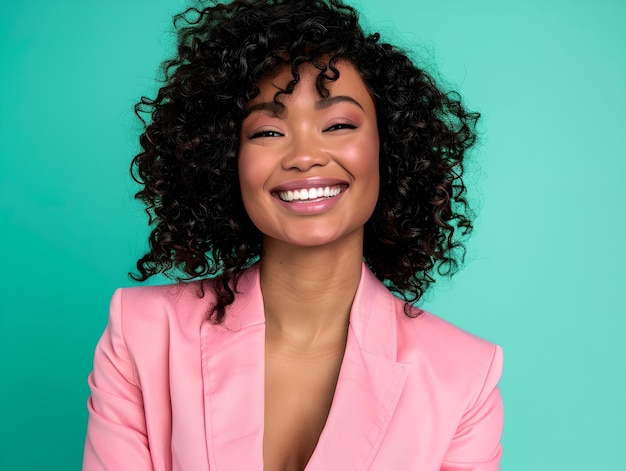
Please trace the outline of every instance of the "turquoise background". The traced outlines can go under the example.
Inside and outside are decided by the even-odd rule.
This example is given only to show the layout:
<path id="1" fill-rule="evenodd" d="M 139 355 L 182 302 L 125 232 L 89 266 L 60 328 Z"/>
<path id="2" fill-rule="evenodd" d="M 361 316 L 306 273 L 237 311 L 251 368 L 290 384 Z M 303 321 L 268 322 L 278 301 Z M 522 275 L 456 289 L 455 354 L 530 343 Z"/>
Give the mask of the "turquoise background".
<path id="1" fill-rule="evenodd" d="M 452 282 L 443 283 L 425 298 L 424 307 L 504 347 L 505 372 L 501 385 L 506 405 L 503 469 L 513 471 L 623 469 L 626 413 L 626 239 L 625 235 L 626 169 L 626 2 L 615 1 L 438 1 L 362 0 L 359 4 L 369 25 L 396 43 L 419 50 L 416 55 L 437 68 L 449 85 L 459 88 L 469 105 L 483 113 L 483 141 L 470 174 L 480 211 L 466 269 Z M 158 63 L 171 51 L 170 18 L 185 2 L 170 0 L 89 2 L 36 0 L 5 2 L 0 9 L 0 241 L 3 265 L 0 276 L 0 470 L 79 470 L 86 422 L 87 376 L 90 370 L 94 346 L 106 322 L 108 301 L 115 287 L 131 284 L 126 275 L 145 246 L 146 228 L 142 210 L 134 201 L 127 169 L 137 147 L 138 126 L 131 107 L 141 94 L 153 92 Z"/>

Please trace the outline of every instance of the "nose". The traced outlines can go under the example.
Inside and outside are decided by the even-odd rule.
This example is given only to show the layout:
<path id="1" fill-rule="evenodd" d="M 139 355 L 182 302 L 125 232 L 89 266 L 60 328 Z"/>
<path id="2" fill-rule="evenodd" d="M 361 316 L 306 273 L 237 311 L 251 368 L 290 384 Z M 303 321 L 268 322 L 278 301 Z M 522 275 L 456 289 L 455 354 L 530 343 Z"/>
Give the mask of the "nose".
<path id="1" fill-rule="evenodd" d="M 297 132 L 292 135 L 286 150 L 281 163 L 284 170 L 295 169 L 304 172 L 315 166 L 324 166 L 329 162 L 330 158 L 328 150 L 324 149 L 319 136 L 316 136 L 315 131 L 311 130 Z"/>

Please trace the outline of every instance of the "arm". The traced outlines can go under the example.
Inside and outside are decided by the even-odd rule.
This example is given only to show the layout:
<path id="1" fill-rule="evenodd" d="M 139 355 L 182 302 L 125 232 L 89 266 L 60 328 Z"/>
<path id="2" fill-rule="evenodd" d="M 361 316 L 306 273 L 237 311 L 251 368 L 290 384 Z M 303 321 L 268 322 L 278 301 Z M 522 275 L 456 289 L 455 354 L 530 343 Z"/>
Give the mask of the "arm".
<path id="1" fill-rule="evenodd" d="M 503 424 L 503 408 L 502 399 L 497 384 L 501 376 L 503 359 L 500 347 L 494 346 L 494 353 L 485 378 L 483 386 L 476 399 L 464 414 L 442 464 L 441 471 L 499 471 L 502 450 L 500 442 Z"/>
<path id="2" fill-rule="evenodd" d="M 142 392 L 135 379 L 133 366 L 124 340 L 122 314 L 122 290 L 117 290 L 111 302 L 109 322 L 96 348 L 93 371 L 89 377 L 91 395 L 88 401 L 89 416 L 83 463 L 83 471 L 127 470 L 146 471 L 153 469 L 148 442 L 144 412 Z"/>

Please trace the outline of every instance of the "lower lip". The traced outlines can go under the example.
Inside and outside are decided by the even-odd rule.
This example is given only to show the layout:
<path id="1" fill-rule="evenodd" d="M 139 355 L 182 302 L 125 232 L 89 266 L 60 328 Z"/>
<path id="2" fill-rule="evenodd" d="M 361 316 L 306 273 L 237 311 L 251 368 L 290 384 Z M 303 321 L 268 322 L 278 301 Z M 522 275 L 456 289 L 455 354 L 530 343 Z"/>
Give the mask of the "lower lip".
<path id="1" fill-rule="evenodd" d="M 322 214 L 330 210 L 334 207 L 345 192 L 345 190 L 335 196 L 311 201 L 298 201 L 286 202 L 275 196 L 276 199 L 280 205 L 289 211 L 301 215 L 313 215 Z"/>

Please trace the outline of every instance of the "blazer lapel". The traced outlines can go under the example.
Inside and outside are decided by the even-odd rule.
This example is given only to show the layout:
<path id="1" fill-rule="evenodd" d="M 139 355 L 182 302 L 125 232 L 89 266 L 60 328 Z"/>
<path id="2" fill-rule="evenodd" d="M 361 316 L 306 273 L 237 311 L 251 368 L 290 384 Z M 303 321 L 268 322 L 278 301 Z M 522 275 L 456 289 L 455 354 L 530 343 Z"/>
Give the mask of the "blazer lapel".
<path id="1" fill-rule="evenodd" d="M 350 325 L 346 348 L 330 413 L 315 450 L 307 466 L 307 471 L 317 471 L 333 469 L 350 470 L 367 470 L 373 461 L 385 435 L 407 378 L 409 365 L 396 362 L 396 322 L 397 300 L 363 264 L 361 278 L 350 315 Z M 243 273 L 238 286 L 238 292 L 222 327 L 205 322 L 202 328 L 202 353 L 204 408 L 208 458 L 211 471 L 261 470 L 263 466 L 265 319 L 257 265 Z"/>
<path id="2" fill-rule="evenodd" d="M 228 311 L 224 325 L 220 326 L 205 322 L 202 331 L 202 351 L 204 406 L 208 460 L 212 471 L 227 470 L 263 470 L 264 380 L 264 353 L 265 331 L 263 303 L 258 278 L 258 267 L 255 266 L 244 273 L 240 279 L 235 300 Z"/>
<path id="3" fill-rule="evenodd" d="M 336 469 L 347 470 L 365 470 L 369 468 L 382 442 L 404 386 L 410 365 L 396 362 L 396 332 L 397 300 L 374 276 L 363 264 L 361 279 L 352 307 L 347 345 L 330 413 L 316 449 L 307 466 L 307 471 Z"/>

